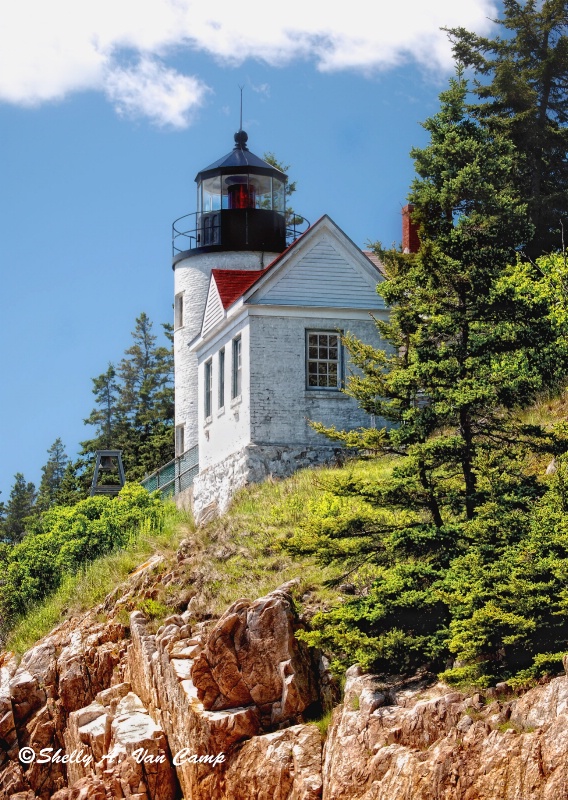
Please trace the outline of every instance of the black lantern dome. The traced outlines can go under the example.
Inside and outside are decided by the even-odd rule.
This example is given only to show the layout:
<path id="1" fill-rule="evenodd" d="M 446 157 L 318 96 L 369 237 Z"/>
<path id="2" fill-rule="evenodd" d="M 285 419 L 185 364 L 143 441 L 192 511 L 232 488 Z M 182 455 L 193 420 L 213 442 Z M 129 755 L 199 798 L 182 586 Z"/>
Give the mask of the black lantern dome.
<path id="1" fill-rule="evenodd" d="M 234 136 L 235 144 L 231 152 L 199 172 L 195 178 L 197 185 L 197 212 L 174 222 L 174 264 L 180 259 L 197 252 L 249 250 L 280 253 L 286 248 L 286 187 L 287 175 L 249 151 L 247 146 L 248 134 L 240 129 Z M 176 236 L 184 236 L 184 246 L 191 238 L 190 247 L 176 247 Z M 187 225 L 187 220 L 195 215 L 195 225 L 190 225 L 191 230 L 182 230 L 181 220 Z"/>

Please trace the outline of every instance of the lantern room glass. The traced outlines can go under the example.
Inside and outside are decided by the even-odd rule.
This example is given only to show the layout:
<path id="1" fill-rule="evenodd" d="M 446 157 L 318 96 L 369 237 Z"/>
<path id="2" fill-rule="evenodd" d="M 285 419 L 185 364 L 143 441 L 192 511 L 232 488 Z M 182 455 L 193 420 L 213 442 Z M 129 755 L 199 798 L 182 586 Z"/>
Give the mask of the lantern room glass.
<path id="1" fill-rule="evenodd" d="M 286 182 L 269 175 L 249 173 L 235 173 L 215 176 L 203 179 L 197 186 L 197 207 L 198 213 L 209 213 L 218 211 L 222 209 L 238 209 L 253 208 L 277 212 L 281 214 L 285 214 Z"/>
<path id="2" fill-rule="evenodd" d="M 277 178 L 272 178 L 272 209 L 280 213 L 284 214 L 286 209 L 285 206 L 285 181 L 282 181 Z"/>
<path id="3" fill-rule="evenodd" d="M 203 180 L 198 186 L 198 211 L 209 212 L 221 210 L 221 176 L 216 176 Z"/>

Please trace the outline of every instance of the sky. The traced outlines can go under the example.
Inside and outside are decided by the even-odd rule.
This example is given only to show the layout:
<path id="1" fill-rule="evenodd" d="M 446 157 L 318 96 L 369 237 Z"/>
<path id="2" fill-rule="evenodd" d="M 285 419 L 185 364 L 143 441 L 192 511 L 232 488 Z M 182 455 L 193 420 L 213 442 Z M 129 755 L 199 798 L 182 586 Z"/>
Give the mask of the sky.
<path id="1" fill-rule="evenodd" d="M 243 124 L 251 151 L 260 156 L 269 151 L 290 167 L 288 176 L 299 184 L 292 205 L 312 223 L 326 212 L 360 247 L 379 239 L 385 244 L 400 243 L 400 212 L 414 174 L 410 148 L 427 144 L 421 122 L 438 110 L 438 96 L 453 71 L 450 44 L 441 27 L 464 27 L 482 34 L 492 34 L 500 5 L 490 0 L 407 0 L 403 3 L 363 0 L 332 4 L 327 0 L 289 0 L 282 5 L 264 0 L 218 0 L 213 4 L 186 0 L 23 0 L 0 7 L 0 339 L 2 346 L 0 404 L 0 500 L 7 500 L 16 471 L 38 484 L 49 447 L 60 436 L 71 458 L 93 431 L 82 423 L 94 406 L 92 379 L 120 360 L 131 339 L 136 317 L 143 311 L 152 319 L 156 334 L 172 317 L 171 223 L 178 217 L 195 210 L 195 173 L 230 151 L 239 125 L 239 86 L 243 86 Z"/>

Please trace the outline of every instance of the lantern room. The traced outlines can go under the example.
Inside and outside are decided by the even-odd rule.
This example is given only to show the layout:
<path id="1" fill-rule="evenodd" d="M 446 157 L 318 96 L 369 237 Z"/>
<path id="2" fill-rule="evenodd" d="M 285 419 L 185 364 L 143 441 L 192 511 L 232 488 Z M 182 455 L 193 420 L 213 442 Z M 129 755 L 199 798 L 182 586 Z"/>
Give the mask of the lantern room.
<path id="1" fill-rule="evenodd" d="M 211 251 L 233 251 L 246 250 L 279 253 L 285 249 L 287 242 L 286 215 L 286 187 L 287 175 L 249 151 L 247 146 L 248 134 L 240 129 L 234 136 L 235 145 L 230 153 L 199 172 L 196 177 L 197 189 L 197 211 L 175 221 L 173 228 L 174 252 L 174 263 L 193 254 Z"/>

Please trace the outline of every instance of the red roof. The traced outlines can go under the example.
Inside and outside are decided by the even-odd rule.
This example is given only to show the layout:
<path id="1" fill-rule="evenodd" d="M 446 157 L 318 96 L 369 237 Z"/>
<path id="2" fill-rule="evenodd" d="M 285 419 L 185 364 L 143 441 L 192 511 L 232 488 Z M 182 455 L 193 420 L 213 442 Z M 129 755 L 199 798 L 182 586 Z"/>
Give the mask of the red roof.
<path id="1" fill-rule="evenodd" d="M 268 268 L 261 270 L 244 270 L 222 269 L 213 269 L 212 274 L 216 284 L 224 309 L 228 308 L 239 298 L 266 272 Z"/>
<path id="2" fill-rule="evenodd" d="M 290 250 L 297 246 L 303 237 L 319 223 L 323 216 L 311 225 L 263 270 L 244 270 L 222 269 L 213 269 L 212 274 L 217 286 L 224 310 L 228 308 L 246 292 L 258 280 L 269 270 L 270 270 L 286 256 Z M 363 252 L 375 267 L 382 273 L 382 266 L 378 258 L 373 251 L 364 250 Z"/>
<path id="3" fill-rule="evenodd" d="M 212 274 L 217 286 L 224 310 L 228 308 L 238 299 L 258 280 L 270 269 L 286 255 L 313 226 L 313 224 L 305 231 L 280 254 L 263 270 L 253 270 L 213 269 Z"/>

